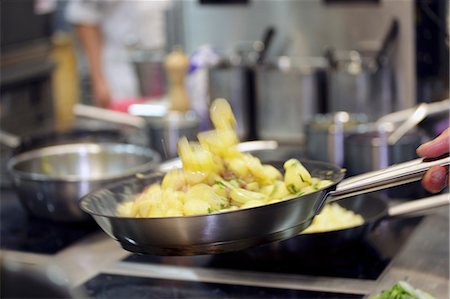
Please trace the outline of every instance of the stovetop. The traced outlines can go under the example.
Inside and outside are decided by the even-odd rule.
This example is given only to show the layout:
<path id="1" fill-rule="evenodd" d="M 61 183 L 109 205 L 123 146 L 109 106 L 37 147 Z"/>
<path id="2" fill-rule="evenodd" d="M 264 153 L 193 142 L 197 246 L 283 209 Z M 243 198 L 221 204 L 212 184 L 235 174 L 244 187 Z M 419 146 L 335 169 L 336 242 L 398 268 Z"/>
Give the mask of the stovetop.
<path id="1" fill-rule="evenodd" d="M 279 298 L 363 298 L 363 295 L 353 294 L 345 294 L 332 292 L 297 290 L 235 285 L 231 285 L 214 283 L 197 283 L 186 281 L 123 276 L 103 274 L 85 284 L 85 293 L 91 298 L 169 298 L 173 299 L 178 298 Z"/>
<path id="2" fill-rule="evenodd" d="M 361 239 L 346 242 L 334 247 L 323 247 L 319 244 L 308 247 L 303 246 L 302 242 L 317 242 L 314 238 L 315 236 L 302 235 L 283 241 L 242 251 L 222 254 L 187 257 L 166 257 L 139 255 L 134 254 L 126 258 L 125 262 L 160 264 L 165 264 L 179 266 L 204 267 L 202 268 L 237 270 L 286 274 L 296 274 L 314 276 L 323 276 L 344 278 L 376 280 L 409 237 L 423 217 L 406 217 L 404 218 L 395 218 L 383 221 L 370 231 Z"/>
<path id="3" fill-rule="evenodd" d="M 0 200 L 0 248 L 10 250 L 33 253 L 51 255 L 55 254 L 64 249 L 69 247 L 76 242 L 95 232 L 100 231 L 99 227 L 93 220 L 83 223 L 58 223 L 48 220 L 37 218 L 30 215 L 23 207 L 13 189 L 2 189 Z"/>
<path id="4" fill-rule="evenodd" d="M 62 224 L 31 217 L 22 207 L 14 191 L 2 189 L 0 200 L 0 250 L 36 254 L 48 257 L 47 261 L 51 262 L 56 256 L 79 276 L 73 286 L 92 298 L 126 297 L 131 298 L 363 298 L 368 291 L 373 289 L 392 275 L 393 261 L 401 259 L 402 251 L 426 217 L 419 216 L 388 218 L 380 222 L 361 239 L 338 247 L 319 247 L 314 250 L 300 250 L 303 236 L 243 251 L 216 255 L 185 257 L 164 257 L 137 255 L 125 252 L 112 240 L 103 233 L 94 222 L 71 224 Z M 91 261 L 108 260 L 108 263 L 92 263 L 92 272 L 84 273 L 86 264 L 73 270 L 73 265 L 80 262 L 74 260 L 78 255 L 85 256 Z M 433 233 L 440 240 L 448 240 L 448 229 L 443 229 L 440 234 Z M 87 240 L 86 244 L 75 250 L 71 250 L 61 253 L 64 249 L 72 249 Z M 404 275 L 412 275 L 413 271 Z M 80 257 L 82 264 L 84 257 Z"/>

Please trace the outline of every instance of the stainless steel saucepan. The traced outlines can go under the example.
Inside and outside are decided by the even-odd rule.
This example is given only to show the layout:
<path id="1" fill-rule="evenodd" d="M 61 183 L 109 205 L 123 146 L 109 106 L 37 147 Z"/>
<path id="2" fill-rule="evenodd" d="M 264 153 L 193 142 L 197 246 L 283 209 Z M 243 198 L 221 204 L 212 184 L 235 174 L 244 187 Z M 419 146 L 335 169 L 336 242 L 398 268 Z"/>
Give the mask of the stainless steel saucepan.
<path id="1" fill-rule="evenodd" d="M 91 217 L 79 208 L 79 199 L 91 191 L 104 187 L 109 184 L 132 177 L 135 173 L 149 171 L 157 166 L 161 159 L 158 153 L 148 148 L 130 144 L 112 143 L 75 143 L 49 146 L 24 152 L 15 156 L 8 161 L 8 169 L 12 176 L 21 202 L 29 212 L 37 217 L 66 222 L 91 220 Z"/>
<path id="2" fill-rule="evenodd" d="M 80 205 L 83 210 L 91 215 L 108 235 L 118 241 L 124 249 L 137 253 L 157 255 L 189 255 L 214 254 L 245 249 L 261 244 L 293 237 L 310 225 L 314 216 L 319 213 L 322 207 L 329 202 L 402 184 L 420 179 L 424 172 L 435 165 L 450 165 L 450 156 L 431 161 L 419 159 L 392 166 L 386 169 L 343 180 L 345 173 L 340 167 L 332 164 L 315 161 L 301 161 L 314 177 L 333 180 L 333 184 L 328 187 L 309 194 L 268 205 L 233 211 L 194 216 L 155 218 L 129 218 L 117 216 L 116 211 L 118 204 L 132 200 L 150 184 L 160 182 L 164 174 L 156 173 L 145 176 L 139 174 L 134 178 L 91 193 L 81 199 Z M 272 165 L 281 169 L 283 162 L 276 162 Z"/>

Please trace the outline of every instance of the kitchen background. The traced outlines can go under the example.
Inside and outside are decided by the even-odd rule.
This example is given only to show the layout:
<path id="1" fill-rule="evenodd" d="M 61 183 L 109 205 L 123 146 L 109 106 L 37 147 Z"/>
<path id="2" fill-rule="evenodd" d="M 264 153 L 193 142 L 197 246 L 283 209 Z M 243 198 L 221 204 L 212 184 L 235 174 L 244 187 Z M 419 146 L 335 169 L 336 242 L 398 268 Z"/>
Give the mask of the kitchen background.
<path id="1" fill-rule="evenodd" d="M 64 17 L 68 1 L 36 0 L 2 0 L 1 4 L 0 111 L 1 254 L 16 263 L 33 267 L 48 266 L 46 278 L 60 286 L 62 277 L 67 274 L 70 289 L 87 291 L 91 297 L 137 297 L 141 296 L 184 297 L 211 296 L 221 298 L 238 296 L 332 298 L 362 298 L 406 277 L 418 287 L 431 290 L 438 295 L 448 296 L 448 209 L 444 208 L 423 214 L 376 221 L 373 229 L 349 251 L 337 249 L 317 263 L 317 256 L 299 251 L 301 240 L 294 238 L 285 243 L 226 255 L 178 258 L 134 255 L 123 250 L 92 223 L 76 225 L 31 217 L 18 200 L 6 163 L 15 155 L 50 144 L 87 140 L 125 142 L 155 149 L 165 159 L 177 155 L 172 142 L 181 133 L 191 134 L 189 114 L 173 136 L 161 138 L 159 127 L 151 118 L 167 111 L 169 85 L 163 61 L 173 49 L 180 46 L 190 59 L 185 88 L 201 129 L 209 128 L 207 105 L 216 97 L 226 97 L 236 113 L 240 140 L 266 139 L 279 142 L 278 158 L 293 154 L 331 161 L 347 168 L 349 174 L 357 174 L 415 158 L 415 148 L 423 141 L 436 135 L 449 125 L 449 74 L 448 1 L 432 0 L 310 0 L 297 1 L 233 0 L 174 0 L 164 15 L 166 47 L 157 51 L 133 48 L 136 69 L 140 85 L 140 97 L 122 99 L 122 105 L 108 112 L 127 112 L 116 114 L 92 110 L 93 99 L 86 61 L 72 26 Z M 363 135 L 356 139 L 346 139 L 346 150 L 342 151 L 345 136 L 341 121 L 355 129 L 389 114 L 394 119 L 399 115 L 392 112 L 404 111 L 410 116 L 422 102 L 436 104 L 432 117 L 426 119 L 389 153 L 371 147 L 372 135 Z M 417 183 L 370 195 L 377 199 L 387 199 L 400 203 L 430 195 Z"/>
<path id="2" fill-rule="evenodd" d="M 277 125 L 277 108 L 287 121 L 287 132 L 284 140 L 301 141 L 305 125 L 315 113 L 343 110 L 358 113 L 367 113 L 372 120 L 393 111 L 411 107 L 418 103 L 442 100 L 448 97 L 448 41 L 446 30 L 448 3 L 444 1 L 411 1 L 407 0 L 362 1 L 236 1 L 229 4 L 213 1 L 174 1 L 166 13 L 167 43 L 166 54 L 178 44 L 192 57 L 207 45 L 222 59 L 236 55 L 246 58 L 251 55 L 257 41 L 262 41 L 269 28 L 274 31 L 263 62 L 245 62 L 214 72 L 217 68 L 213 67 L 209 79 L 199 76 L 190 80 L 189 90 L 193 108 L 204 115 L 205 103 L 215 96 L 224 96 L 235 103 L 238 117 L 251 119 L 255 127 L 250 137 L 262 137 L 273 138 L 280 131 Z M 64 15 L 66 1 L 21 1 L 17 3 L 8 0 L 3 2 L 2 33 L 2 129 L 21 135 L 26 128 L 33 129 L 32 121 L 51 121 L 53 115 L 60 123 L 71 117 L 70 107 L 76 102 L 89 103 L 90 92 L 85 63 L 77 41 Z M 386 63 L 379 73 L 370 68 L 367 62 L 374 58 L 381 49 L 393 22 L 397 22 L 397 31 L 388 43 Z M 231 85 L 232 80 L 239 80 L 240 71 L 249 67 L 259 66 L 255 81 L 254 96 L 248 94 L 248 82 Z M 298 73 L 282 77 L 281 82 L 276 81 L 281 75 L 262 66 L 275 63 L 279 68 L 281 55 L 287 57 Z M 358 75 L 348 75 L 348 65 L 351 50 L 358 51 L 365 63 Z M 155 64 L 164 60 L 160 56 L 149 59 L 146 73 L 141 71 L 142 86 L 155 74 Z M 21 109 L 34 115 L 18 125 L 14 109 Z M 28 88 L 39 88 L 40 96 L 33 95 L 33 100 L 27 99 L 23 91 Z M 342 66 L 332 70 L 329 64 L 332 54 Z M 29 111 L 20 104 L 26 101 L 33 101 L 36 109 Z M 51 112 L 49 102 L 38 104 L 49 100 L 54 102 L 55 111 Z M 296 108 L 296 115 L 289 111 L 293 104 Z M 142 88 L 142 97 L 149 93 Z M 71 49 L 75 49 L 76 56 L 72 57 Z M 325 71 L 325 80 L 320 76 Z M 302 134 L 295 134 L 294 129 Z"/>

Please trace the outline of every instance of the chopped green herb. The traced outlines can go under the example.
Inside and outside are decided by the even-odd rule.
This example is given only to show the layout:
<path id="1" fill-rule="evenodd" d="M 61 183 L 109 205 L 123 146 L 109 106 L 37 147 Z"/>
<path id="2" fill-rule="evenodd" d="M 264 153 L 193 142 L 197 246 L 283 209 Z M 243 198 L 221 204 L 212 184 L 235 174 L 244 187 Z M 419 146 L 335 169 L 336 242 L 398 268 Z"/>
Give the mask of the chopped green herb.
<path id="1" fill-rule="evenodd" d="M 215 184 L 221 187 L 225 187 L 226 186 L 222 183 L 224 182 L 219 181 L 215 181 Z"/>
<path id="2" fill-rule="evenodd" d="M 211 214 L 212 212 L 211 208 L 208 208 L 208 213 Z"/>
<path id="3" fill-rule="evenodd" d="M 415 288 L 405 281 L 400 281 L 389 289 L 382 292 L 369 298 L 373 299 L 434 299 L 435 297 L 428 293 L 421 290 Z"/>
<path id="4" fill-rule="evenodd" d="M 296 188 L 293 184 L 289 184 L 287 187 L 288 191 L 293 194 L 297 193 L 297 189 Z"/>
<path id="5" fill-rule="evenodd" d="M 303 175 L 299 174 L 300 180 L 303 182 L 305 182 L 305 179 L 301 176 Z"/>

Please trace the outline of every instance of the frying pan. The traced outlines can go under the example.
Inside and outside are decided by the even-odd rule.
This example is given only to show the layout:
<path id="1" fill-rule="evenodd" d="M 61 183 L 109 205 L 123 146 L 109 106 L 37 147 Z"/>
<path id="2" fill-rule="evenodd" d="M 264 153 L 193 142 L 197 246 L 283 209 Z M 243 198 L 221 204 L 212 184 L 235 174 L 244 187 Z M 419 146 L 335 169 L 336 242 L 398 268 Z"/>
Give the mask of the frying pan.
<path id="1" fill-rule="evenodd" d="M 205 215 L 158 218 L 139 218 L 117 217 L 116 210 L 118 204 L 131 200 L 150 184 L 160 182 L 164 174 L 159 172 L 146 175 L 138 174 L 133 178 L 90 193 L 81 199 L 80 205 L 83 210 L 92 216 L 102 229 L 111 237 L 117 240 L 123 248 L 136 253 L 158 255 L 188 255 L 215 254 L 246 249 L 258 245 L 293 237 L 310 225 L 314 216 L 319 213 L 326 203 L 419 180 L 425 171 L 436 165 L 450 165 L 450 156 L 433 160 L 417 159 L 380 170 L 343 180 L 345 172 L 336 165 L 315 161 L 301 160 L 302 164 L 308 169 L 312 176 L 332 180 L 333 184 L 318 191 L 272 204 L 251 208 Z M 272 162 L 273 166 L 282 169 L 283 162 Z M 162 165 L 160 169 L 168 170 Z"/>
<path id="2" fill-rule="evenodd" d="M 378 197 L 357 196 L 340 200 L 338 204 L 346 209 L 362 216 L 365 221 L 360 225 L 337 230 L 323 232 L 309 233 L 305 233 L 281 242 L 275 243 L 270 248 L 277 247 L 283 248 L 283 252 L 304 253 L 311 253 L 319 251 L 329 251 L 338 250 L 362 240 L 385 219 L 423 211 L 434 208 L 450 204 L 450 196 L 446 193 L 433 196 L 423 199 L 415 200 L 395 205 L 389 207 L 386 201 Z"/>

